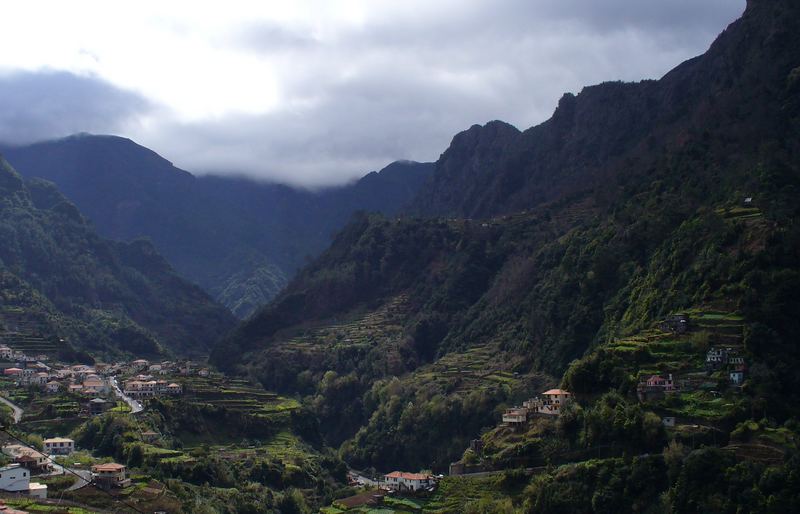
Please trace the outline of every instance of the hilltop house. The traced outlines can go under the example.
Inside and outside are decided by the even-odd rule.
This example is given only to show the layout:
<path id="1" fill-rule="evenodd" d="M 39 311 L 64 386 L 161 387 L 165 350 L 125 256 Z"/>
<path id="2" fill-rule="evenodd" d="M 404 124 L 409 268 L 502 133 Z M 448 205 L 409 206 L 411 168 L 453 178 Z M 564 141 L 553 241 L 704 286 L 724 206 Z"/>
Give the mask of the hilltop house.
<path id="1" fill-rule="evenodd" d="M 637 396 L 641 402 L 661 399 L 667 394 L 675 393 L 678 389 L 674 381 L 672 374 L 668 374 L 665 378 L 659 375 L 653 375 L 641 382 L 637 386 Z"/>
<path id="2" fill-rule="evenodd" d="M 0 359 L 7 360 L 11 360 L 13 355 L 13 350 L 8 346 L 4 344 L 0 344 Z"/>
<path id="3" fill-rule="evenodd" d="M 47 498 L 47 486 L 36 482 L 30 482 L 30 472 L 18 464 L 12 464 L 0 468 L 0 490 L 15 493 L 26 493 L 32 497 L 43 499 Z"/>
<path id="4" fill-rule="evenodd" d="M 397 491 L 418 491 L 431 488 L 434 484 L 431 476 L 427 474 L 417 473 L 408 473 L 397 471 L 385 475 L 384 484 L 387 489 Z"/>
<path id="5" fill-rule="evenodd" d="M 93 465 L 91 469 L 95 483 L 102 489 L 121 488 L 128 486 L 131 481 L 126 476 L 126 466 L 116 463 L 107 463 L 103 464 Z"/>
<path id="6" fill-rule="evenodd" d="M 74 450 L 74 443 L 73 439 L 56 437 L 57 438 L 50 438 L 43 441 L 45 452 L 51 455 L 70 455 Z"/>
<path id="7" fill-rule="evenodd" d="M 523 402 L 523 407 L 525 407 L 531 412 L 536 414 L 551 415 L 559 415 L 562 407 L 565 403 L 571 399 L 572 395 L 570 392 L 560 389 L 551 389 L 542 393 L 540 397 L 536 397 Z"/>

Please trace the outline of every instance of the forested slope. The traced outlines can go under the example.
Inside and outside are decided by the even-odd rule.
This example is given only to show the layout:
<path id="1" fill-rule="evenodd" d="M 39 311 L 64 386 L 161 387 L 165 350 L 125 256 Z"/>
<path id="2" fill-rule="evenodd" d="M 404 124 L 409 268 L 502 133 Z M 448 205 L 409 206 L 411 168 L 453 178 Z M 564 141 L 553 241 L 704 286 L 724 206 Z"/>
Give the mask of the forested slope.
<path id="1" fill-rule="evenodd" d="M 196 355 L 204 353 L 215 340 L 233 325 L 234 318 L 224 307 L 214 302 L 202 290 L 178 277 L 150 243 L 139 241 L 124 243 L 108 241 L 97 236 L 78 210 L 61 195 L 52 184 L 41 180 L 24 181 L 5 160 L 0 160 L 0 272 L 2 276 L 2 317 L 5 337 L 11 342 L 17 335 L 53 339 L 60 345 L 58 338 L 77 348 L 111 356 L 125 352 L 136 355 L 154 355 L 166 352 Z"/>
<path id="2" fill-rule="evenodd" d="M 752 1 L 743 17 L 727 29 L 704 55 L 679 66 L 660 80 L 634 84 L 609 83 L 587 88 L 578 96 L 565 95 L 551 120 L 522 133 L 498 121 L 459 134 L 437 163 L 430 184 L 417 197 L 415 212 L 479 219 L 357 218 L 336 239 L 330 249 L 300 273 L 273 303 L 233 332 L 211 355 L 219 366 L 255 376 L 269 387 L 306 394 L 321 413 L 334 411 L 347 422 L 326 424 L 330 442 L 352 439 L 342 447 L 353 463 L 383 466 L 444 466 L 482 426 L 493 425 L 500 407 L 534 393 L 538 384 L 556 384 L 569 363 L 595 346 L 637 332 L 682 309 L 720 305 L 745 317 L 750 358 L 772 369 L 762 390 L 787 407 L 775 413 L 783 419 L 796 414 L 796 326 L 798 271 L 798 146 L 800 43 L 796 29 L 799 8 L 791 2 Z M 364 333 L 357 331 L 389 308 L 394 318 Z"/>

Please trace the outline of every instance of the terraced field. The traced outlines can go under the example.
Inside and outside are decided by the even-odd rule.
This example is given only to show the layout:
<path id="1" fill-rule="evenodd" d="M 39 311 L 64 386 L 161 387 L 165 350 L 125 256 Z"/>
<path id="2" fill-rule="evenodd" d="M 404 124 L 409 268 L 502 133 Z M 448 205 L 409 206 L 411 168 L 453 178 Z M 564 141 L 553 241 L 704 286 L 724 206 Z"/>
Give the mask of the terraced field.
<path id="1" fill-rule="evenodd" d="M 233 411 L 241 412 L 257 416 L 268 416 L 278 413 L 290 412 L 299 408 L 301 404 L 295 399 L 282 397 L 274 393 L 266 391 L 243 380 L 192 377 L 184 382 L 184 395 L 182 399 L 190 403 L 205 404 L 212 404 Z"/>
<path id="2" fill-rule="evenodd" d="M 366 349 L 371 348 L 382 342 L 391 341 L 401 337 L 404 327 L 400 324 L 407 310 L 408 297 L 403 294 L 394 298 L 379 309 L 346 322 L 337 322 L 296 335 L 274 346 L 282 351 L 296 353 L 318 354 L 347 349 Z"/>

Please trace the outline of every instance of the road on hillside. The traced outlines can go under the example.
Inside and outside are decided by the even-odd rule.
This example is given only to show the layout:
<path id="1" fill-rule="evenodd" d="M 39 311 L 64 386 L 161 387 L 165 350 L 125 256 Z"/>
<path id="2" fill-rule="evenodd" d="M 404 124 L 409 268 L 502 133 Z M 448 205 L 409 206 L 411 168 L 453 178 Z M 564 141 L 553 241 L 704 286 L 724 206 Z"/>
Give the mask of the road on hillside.
<path id="1" fill-rule="evenodd" d="M 8 406 L 12 409 L 13 413 L 13 420 L 15 424 L 20 422 L 24 413 L 23 409 L 16 405 L 6 398 L 0 395 L 0 401 Z"/>
<path id="2" fill-rule="evenodd" d="M 124 401 L 130 406 L 131 410 L 131 414 L 136 414 L 143 411 L 143 407 L 141 403 L 126 395 L 122 391 L 117 381 L 116 377 L 111 377 L 109 381 L 114 391 L 115 395 Z"/>
<path id="3" fill-rule="evenodd" d="M 76 476 L 76 481 L 66 490 L 71 491 L 79 489 L 91 483 L 92 479 L 92 474 L 90 470 L 74 469 L 70 468 L 66 469 L 54 461 L 51 456 L 48 456 L 53 471 L 47 476 L 62 475 L 68 472 Z M 9 406 L 13 412 L 13 420 L 15 424 L 19 423 L 24 413 L 23 409 L 4 397 L 0 396 L 0 402 Z"/>

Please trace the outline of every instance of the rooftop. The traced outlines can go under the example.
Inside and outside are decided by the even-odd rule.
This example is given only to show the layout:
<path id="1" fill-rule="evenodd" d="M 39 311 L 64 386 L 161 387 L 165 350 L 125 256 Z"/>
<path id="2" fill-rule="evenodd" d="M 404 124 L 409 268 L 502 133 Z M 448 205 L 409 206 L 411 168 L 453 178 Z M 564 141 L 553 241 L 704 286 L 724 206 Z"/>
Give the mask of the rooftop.
<path id="1" fill-rule="evenodd" d="M 430 475 L 419 473 L 410 473 L 395 471 L 386 475 L 387 478 L 400 478 L 408 480 L 427 480 L 430 476 Z"/>

